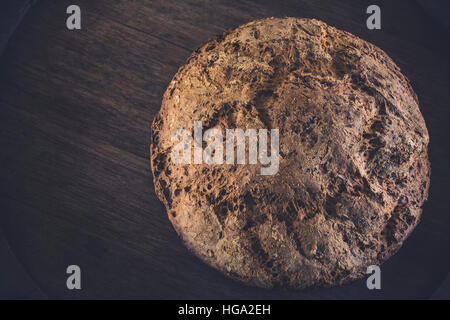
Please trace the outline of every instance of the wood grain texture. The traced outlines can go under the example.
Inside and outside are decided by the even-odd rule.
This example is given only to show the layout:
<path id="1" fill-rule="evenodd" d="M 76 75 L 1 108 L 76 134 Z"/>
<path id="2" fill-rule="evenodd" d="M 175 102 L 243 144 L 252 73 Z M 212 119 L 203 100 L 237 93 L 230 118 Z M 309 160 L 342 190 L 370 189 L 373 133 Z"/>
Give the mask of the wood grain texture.
<path id="1" fill-rule="evenodd" d="M 450 175 L 448 167 L 449 73 L 449 35 L 412 1 L 378 1 L 383 13 L 382 31 L 368 31 L 365 25 L 367 1 L 268 1 L 158 0 L 77 1 L 82 10 L 82 31 L 70 31 L 65 28 L 65 10 L 71 1 L 42 0 L 32 9 L 16 32 L 0 62 L 0 210 L 0 224 L 13 251 L 45 294 L 51 298 L 173 298 L 290 298 L 295 299 L 330 298 L 428 298 L 447 275 L 450 265 L 450 219 L 447 187 Z M 252 20 L 271 16 L 317 17 L 338 28 L 349 31 L 379 46 L 389 54 L 411 81 L 416 92 L 430 133 L 432 173 L 430 199 L 425 205 L 422 221 L 399 253 L 383 265 L 383 290 L 377 292 L 367 291 L 364 279 L 342 287 L 302 291 L 266 290 L 249 287 L 226 278 L 197 259 L 185 249 L 169 222 L 162 204 L 156 199 L 149 163 L 149 138 L 151 121 L 159 109 L 162 95 L 170 80 L 192 51 L 214 35 Z M 67 290 L 65 269 L 70 264 L 80 264 L 83 274 L 83 289 L 77 292 Z"/>

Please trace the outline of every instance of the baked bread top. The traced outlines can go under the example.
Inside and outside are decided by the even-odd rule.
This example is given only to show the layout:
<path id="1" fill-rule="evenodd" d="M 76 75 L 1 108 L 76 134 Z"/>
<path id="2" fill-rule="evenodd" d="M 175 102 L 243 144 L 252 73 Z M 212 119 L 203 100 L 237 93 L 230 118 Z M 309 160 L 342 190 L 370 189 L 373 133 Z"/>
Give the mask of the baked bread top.
<path id="1" fill-rule="evenodd" d="M 234 278 L 262 287 L 280 286 L 298 288 L 322 285 L 336 285 L 363 276 L 368 265 L 381 263 L 398 250 L 419 220 L 422 206 L 428 195 L 430 168 L 427 154 L 428 132 L 411 85 L 393 61 L 379 48 L 353 35 L 316 20 L 292 18 L 270 18 L 251 22 L 211 40 L 195 52 L 173 78 L 164 95 L 161 109 L 152 124 L 151 161 L 156 193 L 166 207 L 170 221 L 188 248 L 207 263 Z M 262 162 L 241 164 L 175 163 L 170 155 L 179 142 L 171 136 L 180 128 L 194 136 L 194 121 L 201 121 L 204 132 L 212 127 L 222 132 L 234 128 L 279 130 L 279 162 L 276 174 L 262 175 Z M 192 150 L 194 143 L 185 148 Z M 207 141 L 200 143 L 204 149 Z"/>

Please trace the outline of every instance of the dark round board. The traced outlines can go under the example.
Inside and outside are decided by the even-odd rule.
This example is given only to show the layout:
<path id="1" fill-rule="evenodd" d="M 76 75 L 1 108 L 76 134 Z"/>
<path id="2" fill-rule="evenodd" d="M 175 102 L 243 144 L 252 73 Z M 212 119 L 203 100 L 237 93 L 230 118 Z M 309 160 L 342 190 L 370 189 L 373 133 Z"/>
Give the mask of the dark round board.
<path id="1" fill-rule="evenodd" d="M 377 1 L 382 10 L 382 30 L 368 30 L 366 25 L 368 1 L 294 0 L 276 1 L 226 0 L 158 0 L 76 1 L 82 11 L 82 30 L 66 29 L 66 9 L 73 1 L 41 0 L 29 11 L 11 39 L 0 61 L 0 220 L 0 280 L 1 294 L 8 298 L 58 298 L 237 299 L 318 299 L 431 298 L 447 277 L 450 265 L 449 158 L 448 138 L 450 114 L 449 28 L 427 13 L 418 1 Z M 203 263 L 186 249 L 170 224 L 163 206 L 155 195 L 149 159 L 150 125 L 161 104 L 162 95 L 172 77 L 193 51 L 211 37 L 250 21 L 271 16 L 289 16 L 317 18 L 375 44 L 387 52 L 410 80 L 420 100 L 420 106 L 430 134 L 430 158 L 432 166 L 431 191 L 419 225 L 400 251 L 382 266 L 382 290 L 368 290 L 364 279 L 339 287 L 300 291 L 259 289 L 231 280 Z M 66 286 L 66 268 L 74 263 L 82 269 L 82 290 L 68 290 Z M 12 281 L 7 272 L 21 280 Z"/>

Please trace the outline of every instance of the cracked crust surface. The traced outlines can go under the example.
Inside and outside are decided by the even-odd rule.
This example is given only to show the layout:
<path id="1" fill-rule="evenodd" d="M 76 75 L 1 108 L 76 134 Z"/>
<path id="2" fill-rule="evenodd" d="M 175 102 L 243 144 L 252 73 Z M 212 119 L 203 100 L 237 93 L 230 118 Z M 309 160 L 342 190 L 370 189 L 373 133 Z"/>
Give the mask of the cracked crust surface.
<path id="1" fill-rule="evenodd" d="M 205 262 L 232 277 L 262 287 L 278 286 L 300 288 L 322 285 L 338 285 L 364 275 L 368 265 L 380 264 L 396 252 L 419 221 L 422 206 L 428 195 L 430 168 L 427 154 L 428 132 L 418 106 L 418 100 L 409 83 L 392 60 L 380 49 L 352 35 L 316 20 L 291 18 L 270 18 L 249 23 L 209 41 L 194 53 L 176 75 L 165 92 L 161 109 L 152 124 L 151 161 L 157 195 L 165 205 L 171 222 L 187 247 Z M 172 132 L 180 127 L 192 132 L 194 120 L 202 120 L 204 128 L 233 129 L 280 129 L 280 161 L 278 174 L 271 176 L 260 176 L 260 165 L 175 165 L 170 158 Z"/>

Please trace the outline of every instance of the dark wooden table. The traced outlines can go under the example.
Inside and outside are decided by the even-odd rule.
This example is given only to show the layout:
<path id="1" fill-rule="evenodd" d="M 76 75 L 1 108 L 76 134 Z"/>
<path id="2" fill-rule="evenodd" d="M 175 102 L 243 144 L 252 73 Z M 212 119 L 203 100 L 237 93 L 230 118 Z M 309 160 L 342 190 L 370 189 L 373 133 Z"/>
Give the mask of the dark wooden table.
<path id="1" fill-rule="evenodd" d="M 0 61 L 0 223 L 4 236 L 0 243 L 9 253 L 9 259 L 14 255 L 34 287 L 29 289 L 30 296 L 57 298 L 273 298 L 300 299 L 325 298 L 429 298 L 450 272 L 449 158 L 448 140 L 450 113 L 449 32 L 414 1 L 376 1 L 382 9 L 382 31 L 369 31 L 366 27 L 366 8 L 372 1 L 318 1 L 296 0 L 272 1 L 232 0 L 156 0 L 76 0 L 82 11 L 82 31 L 66 30 L 66 9 L 73 1 L 57 0 L 42 0 L 31 10 L 17 30 Z M 392 57 L 411 81 L 416 92 L 431 136 L 430 152 L 433 171 L 429 201 L 425 204 L 422 222 L 398 253 L 382 266 L 382 291 L 367 291 L 364 279 L 342 287 L 300 291 L 266 290 L 250 287 L 229 279 L 204 264 L 186 250 L 168 221 L 164 208 L 155 195 L 149 163 L 149 142 L 150 124 L 160 106 L 162 95 L 170 80 L 192 51 L 213 36 L 252 20 L 271 16 L 292 16 L 317 18 L 337 27 L 351 32 L 381 47 Z M 69 291 L 66 287 L 66 267 L 73 263 L 82 268 L 82 291 Z"/>

